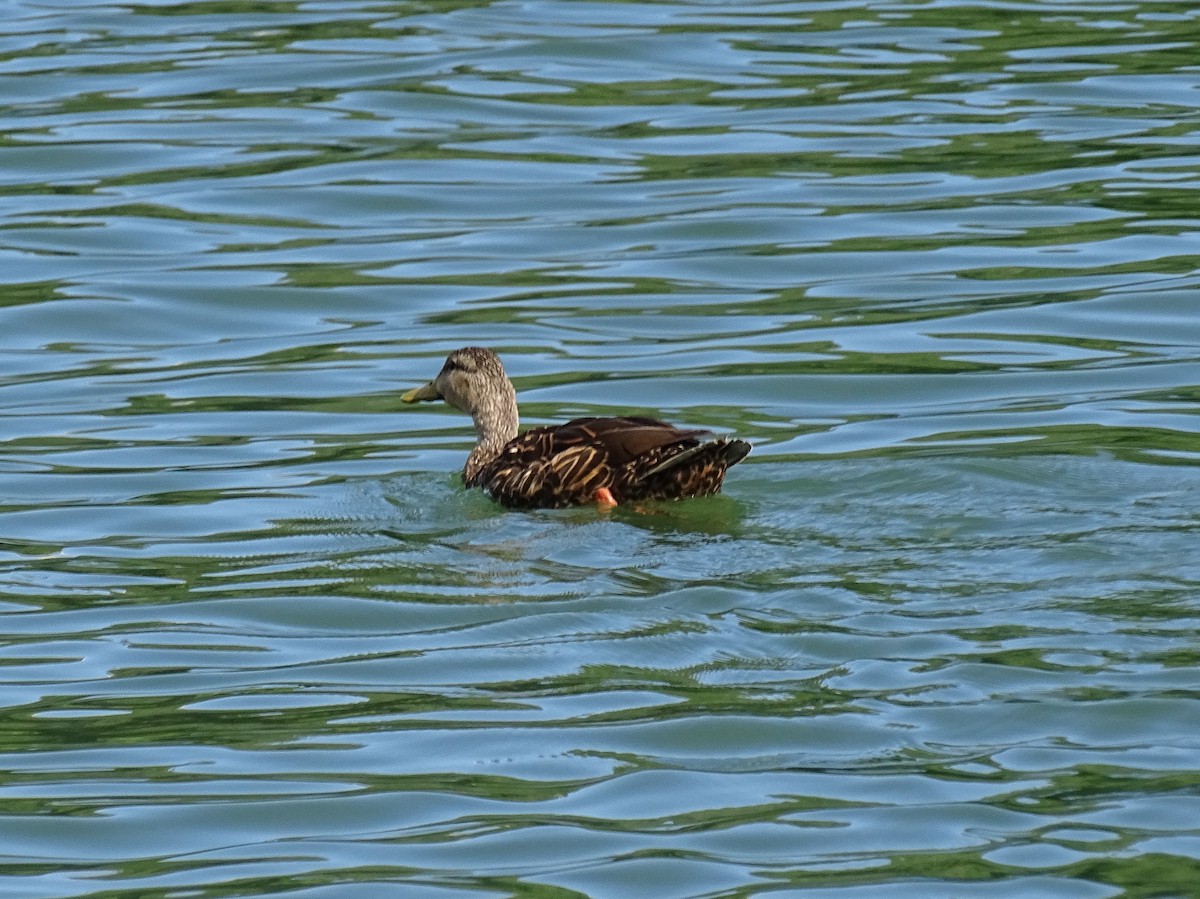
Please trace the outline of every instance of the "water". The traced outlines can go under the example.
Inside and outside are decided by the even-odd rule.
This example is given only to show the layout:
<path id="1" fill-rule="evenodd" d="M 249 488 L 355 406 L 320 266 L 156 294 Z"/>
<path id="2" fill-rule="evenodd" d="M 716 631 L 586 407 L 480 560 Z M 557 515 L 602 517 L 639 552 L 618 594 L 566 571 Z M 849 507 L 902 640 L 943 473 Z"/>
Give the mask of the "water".
<path id="1" fill-rule="evenodd" d="M 8 2 L 0 32 L 0 584 L 0 894 L 8 896 L 583 897 L 1179 897 L 1200 895 L 1200 703 L 1197 699 L 1200 560 L 1199 11 L 1179 2 L 816 3 L 81 3 Z M 718 498 L 640 508 L 506 514 L 455 481 L 471 440 L 469 421 L 445 407 L 401 408 L 399 393 L 430 378 L 449 349 L 475 342 L 499 349 L 516 381 L 526 424 L 629 410 L 740 435 L 756 445 Z"/>

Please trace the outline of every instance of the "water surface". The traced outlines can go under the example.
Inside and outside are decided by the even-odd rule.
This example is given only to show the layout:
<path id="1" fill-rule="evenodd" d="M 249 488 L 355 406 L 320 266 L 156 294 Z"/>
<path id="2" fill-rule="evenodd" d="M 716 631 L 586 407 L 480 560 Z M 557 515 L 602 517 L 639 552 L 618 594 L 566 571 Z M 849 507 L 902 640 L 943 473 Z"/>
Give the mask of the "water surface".
<path id="1" fill-rule="evenodd" d="M 1200 216 L 1200 12 L 1175 2 L 592 3 L 231 3 L 11 3 L 0 33 L 0 713 L 0 894 L 24 897 L 802 897 L 806 899 L 1193 896 L 1200 878 L 1200 712 L 1200 555 Z M 626 410 L 740 435 L 756 445 L 717 498 L 639 508 L 506 514 L 456 480 L 473 437 L 468 420 L 443 406 L 401 407 L 398 393 L 431 377 L 451 348 L 493 345 L 515 379 L 527 425 Z"/>

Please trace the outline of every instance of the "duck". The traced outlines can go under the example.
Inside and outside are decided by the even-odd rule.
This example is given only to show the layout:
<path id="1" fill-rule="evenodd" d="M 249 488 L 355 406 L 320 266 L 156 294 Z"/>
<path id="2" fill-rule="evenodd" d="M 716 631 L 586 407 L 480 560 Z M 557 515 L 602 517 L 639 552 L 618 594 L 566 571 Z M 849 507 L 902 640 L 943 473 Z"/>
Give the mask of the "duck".
<path id="1" fill-rule="evenodd" d="M 750 453 L 751 445 L 744 440 L 717 436 L 707 429 L 680 428 L 655 418 L 634 415 L 577 418 L 563 424 L 531 428 L 519 434 L 519 415 L 515 389 L 495 351 L 470 345 L 451 352 L 435 378 L 423 386 L 405 392 L 400 399 L 407 404 L 441 400 L 472 417 L 477 438 L 461 473 L 466 488 L 479 488 L 503 507 L 515 509 L 561 508 L 595 503 L 602 510 L 622 504 L 650 500 L 669 500 L 712 495 L 720 491 L 727 471 Z"/>

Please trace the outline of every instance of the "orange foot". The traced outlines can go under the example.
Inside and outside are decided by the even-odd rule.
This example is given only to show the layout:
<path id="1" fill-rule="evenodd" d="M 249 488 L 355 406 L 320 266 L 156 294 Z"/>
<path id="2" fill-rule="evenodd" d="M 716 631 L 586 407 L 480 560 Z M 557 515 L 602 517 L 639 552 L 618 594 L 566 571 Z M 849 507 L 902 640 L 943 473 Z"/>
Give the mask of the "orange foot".
<path id="1" fill-rule="evenodd" d="M 608 487 L 600 487 L 594 493 L 594 498 L 599 509 L 603 511 L 616 507 L 618 504 Z"/>

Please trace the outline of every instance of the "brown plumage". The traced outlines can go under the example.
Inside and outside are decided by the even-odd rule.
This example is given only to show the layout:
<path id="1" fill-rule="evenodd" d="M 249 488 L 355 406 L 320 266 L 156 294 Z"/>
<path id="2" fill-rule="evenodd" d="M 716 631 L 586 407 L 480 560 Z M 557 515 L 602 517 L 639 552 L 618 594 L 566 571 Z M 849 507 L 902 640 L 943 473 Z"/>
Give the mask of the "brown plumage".
<path id="1" fill-rule="evenodd" d="M 489 349 L 469 346 L 451 353 L 436 378 L 425 386 L 406 392 L 401 399 L 408 403 L 441 399 L 472 416 L 479 439 L 462 472 L 466 487 L 479 487 L 504 506 L 512 508 L 555 508 L 598 501 L 605 504 L 654 499 L 674 499 L 718 493 L 727 469 L 745 457 L 752 447 L 744 440 L 719 438 L 702 429 L 681 429 L 652 418 L 633 416 L 610 418 L 580 418 L 558 426 L 532 428 L 519 436 L 516 394 L 498 357 Z"/>

